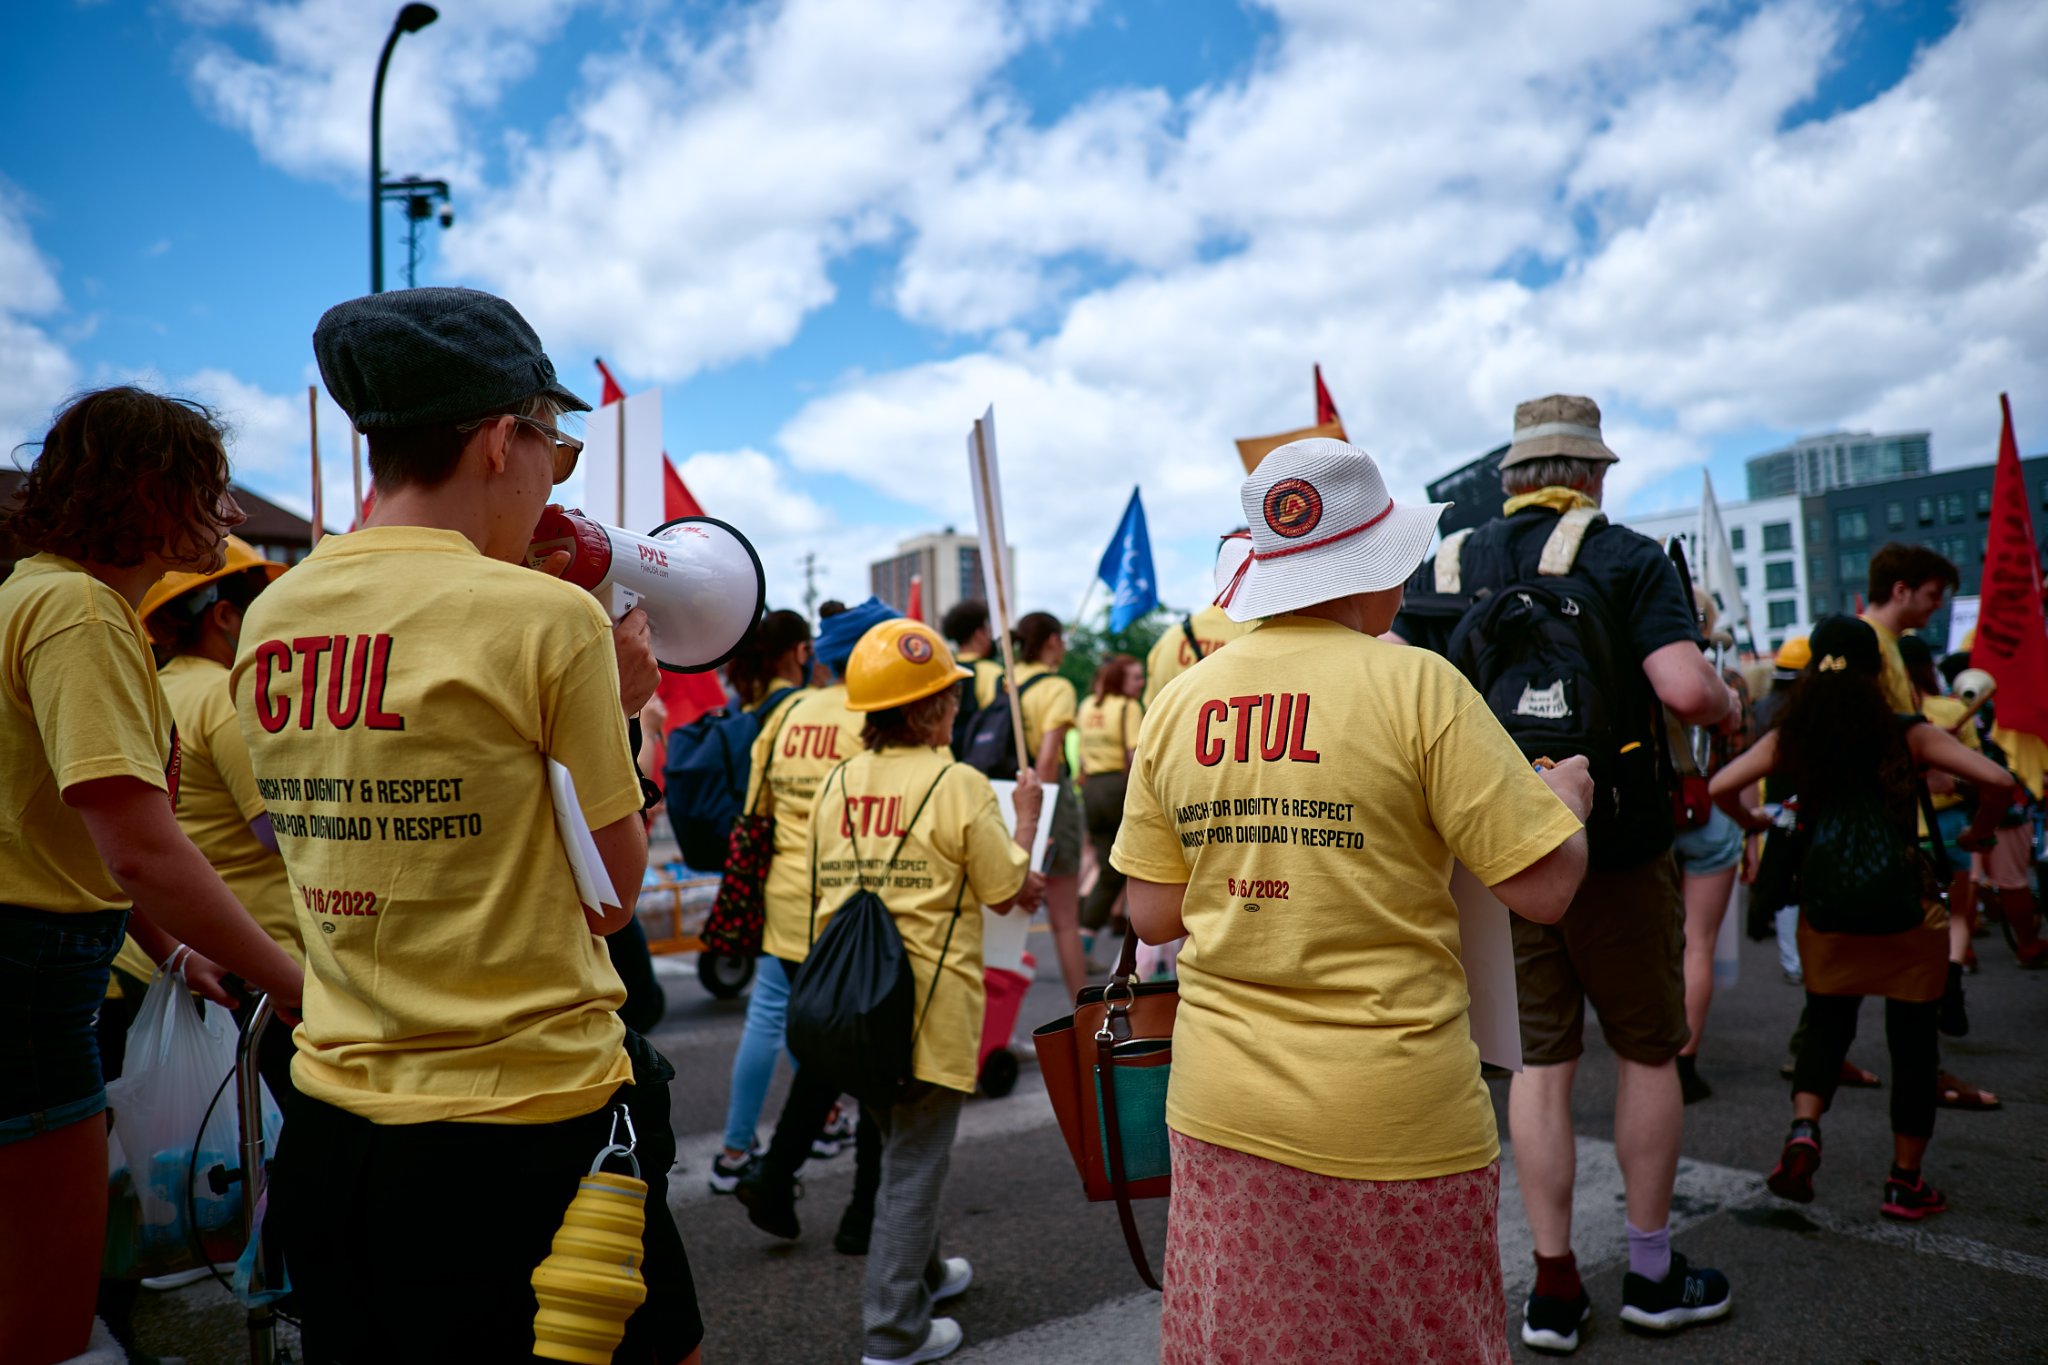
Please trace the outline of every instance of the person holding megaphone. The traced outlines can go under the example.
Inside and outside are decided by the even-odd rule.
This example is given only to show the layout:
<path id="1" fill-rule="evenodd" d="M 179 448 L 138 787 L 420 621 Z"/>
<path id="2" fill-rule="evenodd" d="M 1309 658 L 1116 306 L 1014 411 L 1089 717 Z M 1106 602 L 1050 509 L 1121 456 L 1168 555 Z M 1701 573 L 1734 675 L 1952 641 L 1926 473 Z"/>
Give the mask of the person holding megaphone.
<path id="1" fill-rule="evenodd" d="M 629 922 L 646 865 L 645 801 L 626 732 L 659 678 L 646 613 L 630 610 L 616 624 L 590 593 L 523 564 L 552 488 L 571 476 L 581 445 L 558 422 L 590 406 L 561 385 L 533 330 L 507 301 L 477 291 L 428 287 L 357 298 L 328 310 L 313 337 L 327 389 L 366 437 L 379 499 L 363 530 L 331 537 L 247 609 L 231 681 L 242 730 L 288 873 L 307 954 L 306 1002 L 270 1203 L 294 1288 L 308 1361 L 527 1360 L 535 1350 L 535 1273 L 595 1156 L 613 1141 L 632 1146 L 647 1187 L 641 1267 L 647 1297 L 625 1322 L 617 1359 L 697 1362 L 702 1330 L 691 1273 L 665 1194 L 674 1156 L 666 1061 L 617 1017 L 626 995 L 599 939 Z M 556 828 L 551 765 L 573 781 L 564 820 L 582 819 L 619 904 L 587 904 Z"/>

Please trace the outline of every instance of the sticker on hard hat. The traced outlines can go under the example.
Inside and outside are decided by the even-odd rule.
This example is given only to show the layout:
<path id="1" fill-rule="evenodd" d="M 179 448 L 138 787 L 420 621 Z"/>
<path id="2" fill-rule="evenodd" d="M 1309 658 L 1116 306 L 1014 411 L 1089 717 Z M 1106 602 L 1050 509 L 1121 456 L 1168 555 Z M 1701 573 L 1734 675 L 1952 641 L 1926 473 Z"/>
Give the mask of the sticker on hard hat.
<path id="1" fill-rule="evenodd" d="M 902 636 L 898 642 L 898 650 L 906 660 L 914 665 L 922 665 L 930 661 L 933 656 L 932 644 L 921 635 L 910 633 Z"/>

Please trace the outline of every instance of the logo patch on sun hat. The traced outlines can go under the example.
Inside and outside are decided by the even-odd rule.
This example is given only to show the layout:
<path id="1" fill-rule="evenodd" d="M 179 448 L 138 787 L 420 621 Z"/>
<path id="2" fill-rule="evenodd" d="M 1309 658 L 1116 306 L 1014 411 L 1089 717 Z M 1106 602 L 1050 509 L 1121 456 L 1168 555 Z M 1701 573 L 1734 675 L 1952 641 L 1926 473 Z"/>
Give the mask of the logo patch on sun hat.
<path id="1" fill-rule="evenodd" d="M 907 633 L 898 639 L 898 648 L 903 657 L 913 665 L 922 665 L 930 661 L 933 656 L 932 644 L 921 635 L 914 633 Z"/>
<path id="2" fill-rule="evenodd" d="M 1263 514 L 1267 524 L 1274 533 L 1285 538 L 1294 539 L 1307 535 L 1319 525 L 1323 514 L 1323 500 L 1316 488 L 1304 479 L 1290 478 L 1276 483 L 1267 493 L 1263 502 Z"/>

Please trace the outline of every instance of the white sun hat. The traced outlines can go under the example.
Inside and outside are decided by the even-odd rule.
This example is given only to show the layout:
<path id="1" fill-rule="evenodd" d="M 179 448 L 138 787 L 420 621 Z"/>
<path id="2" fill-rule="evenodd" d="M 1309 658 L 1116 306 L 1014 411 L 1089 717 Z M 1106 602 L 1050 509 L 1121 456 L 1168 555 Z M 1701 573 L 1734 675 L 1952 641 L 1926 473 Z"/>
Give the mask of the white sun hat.
<path id="1" fill-rule="evenodd" d="M 1385 590 L 1403 584 L 1423 560 L 1447 503 L 1397 508 L 1373 459 L 1361 449 L 1333 438 L 1313 438 L 1290 443 L 1272 451 L 1242 485 L 1240 498 L 1251 534 L 1251 552 L 1215 600 L 1233 620 L 1241 622 L 1276 615 L 1352 594 Z"/>

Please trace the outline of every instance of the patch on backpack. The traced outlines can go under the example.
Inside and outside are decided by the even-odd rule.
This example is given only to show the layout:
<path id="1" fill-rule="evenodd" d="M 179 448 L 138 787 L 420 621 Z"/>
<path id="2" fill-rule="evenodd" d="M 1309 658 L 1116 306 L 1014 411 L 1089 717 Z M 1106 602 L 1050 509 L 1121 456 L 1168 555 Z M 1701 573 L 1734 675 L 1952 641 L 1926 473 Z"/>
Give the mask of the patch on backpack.
<path id="1" fill-rule="evenodd" d="M 1555 720 L 1568 718 L 1573 713 L 1566 696 L 1564 679 L 1559 679 L 1547 688 L 1538 690 L 1531 684 L 1526 686 L 1512 714 L 1518 716 Z"/>

